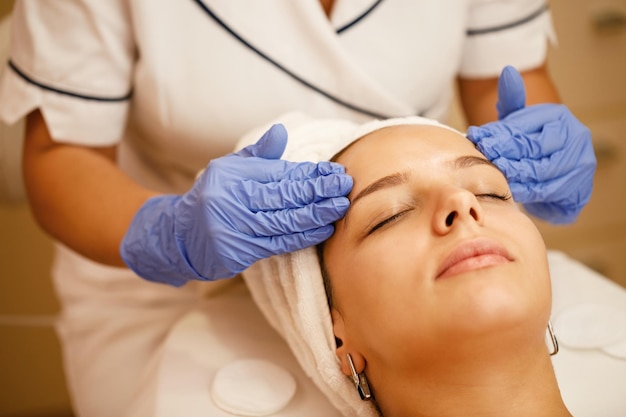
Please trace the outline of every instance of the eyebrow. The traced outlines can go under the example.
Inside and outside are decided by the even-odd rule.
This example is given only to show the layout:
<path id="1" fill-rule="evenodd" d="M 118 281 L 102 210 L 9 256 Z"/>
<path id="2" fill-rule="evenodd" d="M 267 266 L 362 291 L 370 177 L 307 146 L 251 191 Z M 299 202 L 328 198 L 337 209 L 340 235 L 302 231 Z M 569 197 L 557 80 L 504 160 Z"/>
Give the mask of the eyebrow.
<path id="1" fill-rule="evenodd" d="M 492 168 L 496 170 L 504 179 L 508 184 L 508 179 L 503 171 L 499 167 L 489 160 L 484 157 L 480 157 L 471 155 L 459 157 L 452 162 L 454 168 L 457 169 L 467 168 L 478 165 L 484 165 Z"/>
<path id="2" fill-rule="evenodd" d="M 408 182 L 409 176 L 408 172 L 398 172 L 381 178 L 375 181 L 366 187 L 357 194 L 352 200 L 351 205 L 355 204 L 358 200 L 370 194 L 383 189 L 400 185 L 404 184 Z"/>
<path id="3" fill-rule="evenodd" d="M 351 206 L 355 204 L 357 201 L 366 196 L 380 190 L 404 184 L 408 182 L 409 178 L 409 171 L 401 171 L 381 178 L 373 182 L 358 193 L 351 201 Z M 471 155 L 458 157 L 450 163 L 454 169 L 463 169 L 478 165 L 486 165 L 492 167 L 502 174 L 500 170 L 497 166 L 487 159 Z"/>
<path id="4" fill-rule="evenodd" d="M 468 168 L 477 165 L 486 165 L 491 167 L 495 169 L 499 172 L 502 173 L 502 172 L 497 166 L 487 159 L 475 156 L 462 156 L 455 159 L 452 163 L 453 167 L 456 169 Z"/>

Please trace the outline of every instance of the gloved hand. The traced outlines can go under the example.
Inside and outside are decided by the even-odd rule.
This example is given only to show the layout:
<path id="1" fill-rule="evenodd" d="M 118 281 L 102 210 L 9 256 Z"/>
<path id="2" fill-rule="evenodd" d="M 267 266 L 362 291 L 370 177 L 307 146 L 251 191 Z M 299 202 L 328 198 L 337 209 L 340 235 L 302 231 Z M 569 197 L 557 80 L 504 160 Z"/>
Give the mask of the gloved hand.
<path id="1" fill-rule="evenodd" d="M 565 106 L 556 104 L 542 104 L 525 107 L 525 89 L 522 77 L 513 67 L 508 66 L 503 70 L 499 79 L 497 108 L 500 120 L 477 127 L 468 128 L 467 136 L 485 156 L 501 169 L 507 178 L 515 201 L 523 204 L 526 210 L 533 215 L 556 224 L 573 222 L 590 199 L 596 165 L 590 132 Z"/>
<path id="2" fill-rule="evenodd" d="M 211 161 L 189 192 L 181 196 L 165 195 L 149 199 L 140 209 L 133 220 L 121 244 L 120 252 L 125 263 L 140 276 L 149 280 L 179 286 L 190 280 L 213 280 L 231 277 L 244 270 L 257 260 L 274 255 L 298 250 L 322 242 L 333 233 L 332 223 L 344 215 L 349 205 L 346 196 L 352 188 L 352 179 L 339 164 L 328 162 L 313 163 L 309 162 L 298 163 L 279 160 L 287 144 L 287 132 L 281 124 L 271 127 L 256 144 L 251 145 L 238 152 Z"/>

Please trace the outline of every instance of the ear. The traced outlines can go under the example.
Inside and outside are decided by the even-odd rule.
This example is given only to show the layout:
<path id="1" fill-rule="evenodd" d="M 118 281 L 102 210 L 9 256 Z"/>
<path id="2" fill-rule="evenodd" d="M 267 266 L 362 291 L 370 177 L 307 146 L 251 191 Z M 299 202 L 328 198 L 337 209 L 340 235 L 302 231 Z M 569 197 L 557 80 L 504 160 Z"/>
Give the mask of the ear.
<path id="1" fill-rule="evenodd" d="M 347 376 L 352 376 L 350 366 L 347 357 L 348 353 L 352 358 L 356 372 L 360 373 L 364 371 L 366 362 L 364 356 L 355 348 L 346 332 L 344 320 L 340 312 L 334 308 L 332 308 L 331 313 L 333 324 L 333 330 L 337 343 L 336 353 L 341 363 L 342 372 Z"/>

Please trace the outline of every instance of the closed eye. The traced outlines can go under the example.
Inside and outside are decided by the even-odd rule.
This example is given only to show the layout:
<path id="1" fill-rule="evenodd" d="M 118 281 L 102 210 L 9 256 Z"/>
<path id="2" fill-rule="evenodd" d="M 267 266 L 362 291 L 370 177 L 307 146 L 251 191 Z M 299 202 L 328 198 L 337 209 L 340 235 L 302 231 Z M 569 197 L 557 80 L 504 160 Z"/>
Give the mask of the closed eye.
<path id="1" fill-rule="evenodd" d="M 403 211 L 393 215 L 378 223 L 370 229 L 367 233 L 368 236 L 373 233 L 377 230 L 383 227 L 396 221 L 405 214 L 409 212 L 411 210 L 407 210 Z"/>
<path id="2" fill-rule="evenodd" d="M 510 200 L 512 198 L 511 194 L 507 193 L 502 194 L 494 193 L 483 193 L 481 194 L 477 194 L 476 197 L 479 198 L 496 199 L 494 200 L 506 201 Z"/>

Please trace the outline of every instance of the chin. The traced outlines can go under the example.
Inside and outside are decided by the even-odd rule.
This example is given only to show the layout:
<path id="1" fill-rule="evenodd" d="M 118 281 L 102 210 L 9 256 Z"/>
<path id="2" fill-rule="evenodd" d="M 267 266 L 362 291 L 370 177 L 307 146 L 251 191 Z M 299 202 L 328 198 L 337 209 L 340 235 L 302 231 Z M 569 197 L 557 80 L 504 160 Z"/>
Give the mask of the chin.
<path id="1" fill-rule="evenodd" d="M 549 315 L 549 288 L 547 288 L 548 297 L 537 297 L 537 288 L 529 282 L 528 275 L 521 272 L 519 266 L 514 261 L 506 265 L 478 270 L 463 274 L 464 281 L 455 298 L 455 307 L 452 312 L 451 323 L 457 331 L 476 335 L 494 331 L 499 331 L 520 325 L 544 315 L 546 306 Z"/>

